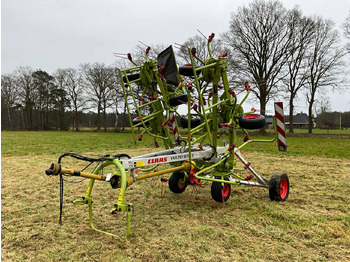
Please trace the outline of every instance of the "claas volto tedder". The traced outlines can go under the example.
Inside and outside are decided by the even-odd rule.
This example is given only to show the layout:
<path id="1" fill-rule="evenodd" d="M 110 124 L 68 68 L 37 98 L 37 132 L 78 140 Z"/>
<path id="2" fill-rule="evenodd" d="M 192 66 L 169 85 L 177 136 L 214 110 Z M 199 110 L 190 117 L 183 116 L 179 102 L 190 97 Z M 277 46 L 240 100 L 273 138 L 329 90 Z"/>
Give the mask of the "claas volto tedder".
<path id="1" fill-rule="evenodd" d="M 73 202 L 75 204 L 87 204 L 89 208 L 89 220 L 91 228 L 110 235 L 112 234 L 95 228 L 92 222 L 92 190 L 96 180 L 110 182 L 112 189 L 119 189 L 119 196 L 110 213 L 126 212 L 127 216 L 127 237 L 130 233 L 130 221 L 133 205 L 124 201 L 125 190 L 138 180 L 169 174 L 169 179 L 163 178 L 168 184 L 170 191 L 177 194 L 184 192 L 188 185 L 199 186 L 206 182 L 211 182 L 211 195 L 214 201 L 225 203 L 230 197 L 232 185 L 250 185 L 268 189 L 271 201 L 285 201 L 289 193 L 289 180 L 287 174 L 273 173 L 269 180 L 265 178 L 254 169 L 252 163 L 248 161 L 242 152 L 243 148 L 253 142 L 277 142 L 280 151 L 286 151 L 285 129 L 282 102 L 276 102 L 273 123 L 275 135 L 272 139 L 252 139 L 247 130 L 264 128 L 266 119 L 253 109 L 245 113 L 242 105 L 252 91 L 248 82 L 244 84 L 245 95 L 239 102 L 234 89 L 230 87 L 227 76 L 228 61 L 226 53 L 215 57 L 211 53 L 210 45 L 215 35 L 211 34 L 207 39 L 209 59 L 203 60 L 197 56 L 195 48 L 187 48 L 189 58 L 191 63 L 184 66 L 177 66 L 172 45 L 159 54 L 156 60 L 150 60 L 148 56 L 150 47 L 145 50 L 145 62 L 140 65 L 134 62 L 130 54 L 126 56 L 134 66 L 118 71 L 123 90 L 124 98 L 130 122 L 134 142 L 140 141 L 145 134 L 154 138 L 154 143 L 157 148 L 161 142 L 165 149 L 152 153 L 131 157 L 125 153 L 94 158 L 73 153 L 66 153 L 60 156 L 57 163 L 53 163 L 45 173 L 52 176 L 60 175 L 61 223 L 64 176 L 77 176 L 91 179 L 83 197 Z M 62 161 L 64 157 L 71 157 L 87 162 L 87 167 L 96 162 L 93 172 L 63 168 Z M 187 113 L 183 116 L 179 110 L 180 105 L 185 105 Z M 244 139 L 240 142 L 237 135 L 238 129 L 244 133 Z M 225 139 L 219 139 L 221 133 L 225 133 Z M 180 128 L 186 132 L 178 132 Z"/>

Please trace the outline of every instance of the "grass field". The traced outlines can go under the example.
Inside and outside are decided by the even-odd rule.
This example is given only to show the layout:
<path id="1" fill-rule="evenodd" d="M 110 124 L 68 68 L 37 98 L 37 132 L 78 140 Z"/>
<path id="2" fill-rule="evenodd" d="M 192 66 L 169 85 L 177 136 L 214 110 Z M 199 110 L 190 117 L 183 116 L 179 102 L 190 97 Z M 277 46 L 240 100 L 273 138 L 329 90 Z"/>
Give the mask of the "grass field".
<path id="1" fill-rule="evenodd" d="M 87 181 L 77 184 L 65 184 L 64 195 L 63 226 L 58 226 L 59 204 L 59 177 L 47 177 L 43 171 L 63 153 L 69 151 L 101 155 L 105 154 L 126 153 L 135 156 L 154 150 L 153 141 L 147 138 L 134 149 L 130 134 L 110 133 L 38 132 L 2 132 L 1 137 L 1 222 L 2 248 L 1 257 L 3 261 L 346 261 L 350 259 L 350 139 L 346 137 L 338 138 L 330 136 L 310 137 L 288 137 L 288 153 L 277 152 L 276 143 L 256 144 L 247 148 L 246 153 L 253 167 L 267 178 L 275 171 L 283 171 L 289 174 L 291 187 L 288 201 L 281 203 L 269 201 L 268 190 L 251 187 L 233 187 L 231 197 L 225 205 L 212 201 L 210 193 L 210 184 L 206 184 L 197 192 L 189 186 L 183 194 L 173 194 L 167 189 L 165 197 L 161 197 L 161 184 L 158 179 L 139 181 L 126 190 L 125 201 L 135 204 L 135 212 L 132 217 L 130 238 L 124 238 L 126 218 L 123 214 L 112 215 L 108 212 L 116 201 L 119 191 L 111 189 L 110 184 L 97 181 L 93 192 L 94 204 L 94 222 L 97 227 L 118 234 L 118 239 L 94 231 L 89 228 L 87 206 L 74 206 L 71 202 L 85 194 Z"/>

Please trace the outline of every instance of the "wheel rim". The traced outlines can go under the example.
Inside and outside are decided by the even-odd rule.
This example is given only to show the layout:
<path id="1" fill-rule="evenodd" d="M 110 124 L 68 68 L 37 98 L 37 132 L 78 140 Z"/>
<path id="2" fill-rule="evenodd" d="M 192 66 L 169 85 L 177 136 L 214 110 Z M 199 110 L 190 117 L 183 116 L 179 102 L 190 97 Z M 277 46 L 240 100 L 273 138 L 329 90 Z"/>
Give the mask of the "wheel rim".
<path id="1" fill-rule="evenodd" d="M 283 200 L 287 195 L 288 191 L 288 182 L 286 178 L 282 178 L 280 184 L 280 195 Z"/>
<path id="2" fill-rule="evenodd" d="M 259 117 L 259 115 L 255 114 L 248 114 L 243 117 L 246 119 L 258 119 Z"/>
<path id="3" fill-rule="evenodd" d="M 180 178 L 178 182 L 178 188 L 180 189 L 184 188 L 186 184 L 185 183 L 185 179 L 184 178 Z"/>
<path id="4" fill-rule="evenodd" d="M 229 194 L 230 188 L 229 190 L 229 185 L 228 184 L 224 184 L 222 190 L 222 194 L 223 198 L 226 198 Z"/>

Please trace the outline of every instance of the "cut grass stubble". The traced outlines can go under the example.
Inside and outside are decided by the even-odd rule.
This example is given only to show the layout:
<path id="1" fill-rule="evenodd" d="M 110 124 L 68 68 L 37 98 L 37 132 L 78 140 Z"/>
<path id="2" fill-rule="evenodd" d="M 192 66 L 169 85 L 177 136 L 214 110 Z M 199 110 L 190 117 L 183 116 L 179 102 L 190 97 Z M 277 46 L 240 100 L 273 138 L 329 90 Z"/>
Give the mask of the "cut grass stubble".
<path id="1" fill-rule="evenodd" d="M 282 260 L 319 261 L 350 260 L 350 217 L 349 213 L 350 193 L 349 175 L 350 171 L 350 160 L 342 158 L 330 158 L 311 155 L 307 157 L 283 154 L 281 155 L 251 151 L 246 154 L 256 170 L 268 178 L 275 171 L 283 171 L 288 173 L 291 185 L 289 199 L 284 203 L 270 202 L 268 195 L 268 190 L 241 186 L 232 188 L 232 195 L 225 205 L 212 201 L 210 193 L 210 184 L 204 185 L 198 192 L 189 186 L 183 194 L 173 194 L 167 189 L 165 196 L 161 198 L 161 185 L 159 178 L 135 182 L 126 192 L 126 202 L 135 204 L 135 212 L 132 216 L 132 234 L 127 240 L 124 236 L 126 231 L 126 218 L 122 213 L 115 216 L 109 214 L 112 204 L 116 202 L 119 191 L 111 189 L 110 184 L 97 181 L 93 193 L 94 223 L 101 229 L 118 234 L 121 238 L 113 238 L 89 229 L 87 206 L 74 206 L 71 201 L 81 197 L 86 189 L 87 181 L 77 184 L 64 184 L 64 202 L 63 225 L 58 226 L 59 202 L 59 182 L 57 177 L 46 177 L 43 171 L 58 157 L 47 154 L 23 156 L 18 155 L 2 156 L 2 260 L 10 261 L 162 261 L 167 259 L 171 261 L 185 261 Z M 131 155 L 137 155 L 150 148 L 140 148 L 136 150 L 125 150 Z M 95 152 L 86 150 L 86 152 L 99 153 L 101 149 L 97 148 Z"/>

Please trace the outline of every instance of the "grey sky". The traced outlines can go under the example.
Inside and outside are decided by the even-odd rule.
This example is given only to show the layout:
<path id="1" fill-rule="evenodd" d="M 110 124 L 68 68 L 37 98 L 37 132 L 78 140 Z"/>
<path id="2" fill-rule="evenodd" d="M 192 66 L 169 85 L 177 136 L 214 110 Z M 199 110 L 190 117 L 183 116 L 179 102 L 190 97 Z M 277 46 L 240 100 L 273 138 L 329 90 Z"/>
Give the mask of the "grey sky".
<path id="1" fill-rule="evenodd" d="M 108 65 L 113 64 L 117 58 L 113 57 L 113 52 L 127 53 L 137 45 L 139 40 L 148 44 L 169 44 L 180 43 L 197 34 L 197 28 L 207 35 L 212 32 L 219 34 L 226 31 L 229 25 L 231 13 L 237 10 L 237 8 L 250 2 L 243 0 L 179 0 L 175 1 L 155 0 L 1 0 L 1 73 L 11 73 L 19 66 L 30 66 L 34 69 L 42 69 L 52 74 L 56 69 L 70 67 L 77 68 L 81 62 L 102 62 Z M 283 0 L 285 7 L 291 8 L 298 4 L 305 14 L 310 15 L 316 14 L 331 19 L 337 23 L 338 29 L 348 15 L 350 8 L 350 0 Z M 350 111 L 350 100 L 349 95 L 335 96 L 331 98 L 332 110 Z"/>

